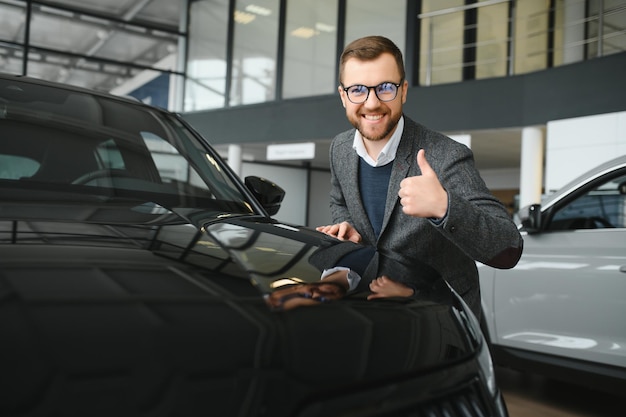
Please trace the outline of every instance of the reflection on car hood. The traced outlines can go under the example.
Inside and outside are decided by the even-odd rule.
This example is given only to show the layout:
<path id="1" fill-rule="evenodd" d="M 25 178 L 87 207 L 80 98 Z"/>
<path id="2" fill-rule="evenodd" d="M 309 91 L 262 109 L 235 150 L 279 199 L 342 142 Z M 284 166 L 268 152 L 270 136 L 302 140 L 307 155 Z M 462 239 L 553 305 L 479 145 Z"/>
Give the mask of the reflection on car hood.
<path id="1" fill-rule="evenodd" d="M 119 224 L 95 221 L 91 214 L 88 221 L 35 220 L 32 214 L 25 220 L 7 218 L 5 211 L 0 219 L 0 282 L 3 348 L 20 354 L 0 354 L 4 375 L 29 375 L 28 379 L 12 387 L 0 402 L 0 409 L 34 407 L 47 396 L 39 389 L 51 381 L 50 391 L 72 383 L 68 376 L 56 378 L 56 371 L 91 379 L 99 390 L 115 385 L 116 374 L 136 374 L 145 385 L 136 396 L 147 401 L 165 388 L 152 383 L 150 373 L 171 373 L 171 384 L 180 383 L 180 389 L 218 389 L 228 398 L 227 404 L 242 404 L 236 386 L 246 386 L 257 380 L 285 383 L 285 396 L 277 400 L 281 405 L 297 402 L 314 390 L 346 387 L 358 380 L 363 383 L 413 375 L 459 361 L 473 354 L 475 341 L 469 340 L 461 305 L 446 286 L 437 287 L 420 299 L 372 301 L 356 296 L 317 306 L 273 313 L 263 301 L 263 295 L 275 290 L 275 283 L 287 277 L 312 282 L 320 280 L 320 270 L 310 262 L 310 257 L 331 240 L 313 230 L 285 225 L 266 218 L 238 218 L 195 224 L 184 222 L 182 217 L 160 224 Z"/>

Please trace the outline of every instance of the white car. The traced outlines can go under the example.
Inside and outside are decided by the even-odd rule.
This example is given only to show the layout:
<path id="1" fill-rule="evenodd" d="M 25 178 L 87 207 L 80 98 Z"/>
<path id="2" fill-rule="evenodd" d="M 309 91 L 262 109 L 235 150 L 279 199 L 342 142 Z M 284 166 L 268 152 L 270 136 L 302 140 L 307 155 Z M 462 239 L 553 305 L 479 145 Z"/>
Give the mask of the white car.
<path id="1" fill-rule="evenodd" d="M 530 371 L 619 393 L 626 392 L 626 156 L 621 156 L 590 170 L 545 199 L 541 205 L 532 205 L 520 210 L 520 229 L 524 237 L 524 251 L 518 266 L 509 270 L 498 270 L 479 264 L 484 316 L 483 324 L 491 342 L 492 354 L 497 364 Z"/>

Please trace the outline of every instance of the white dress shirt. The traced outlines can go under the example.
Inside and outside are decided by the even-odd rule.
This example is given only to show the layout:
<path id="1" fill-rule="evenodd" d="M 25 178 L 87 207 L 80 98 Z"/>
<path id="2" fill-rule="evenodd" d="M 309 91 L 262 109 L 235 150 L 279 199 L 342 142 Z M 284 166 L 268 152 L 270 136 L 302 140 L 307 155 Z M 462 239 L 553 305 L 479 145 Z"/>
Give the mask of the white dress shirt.
<path id="1" fill-rule="evenodd" d="M 370 157 L 365 147 L 361 133 L 357 130 L 354 137 L 353 146 L 359 156 L 368 164 L 373 167 L 383 166 L 389 163 L 395 159 L 397 149 L 399 145 L 404 126 L 404 120 L 403 115 L 398 122 L 397 126 L 390 139 L 383 148 L 376 160 Z"/>

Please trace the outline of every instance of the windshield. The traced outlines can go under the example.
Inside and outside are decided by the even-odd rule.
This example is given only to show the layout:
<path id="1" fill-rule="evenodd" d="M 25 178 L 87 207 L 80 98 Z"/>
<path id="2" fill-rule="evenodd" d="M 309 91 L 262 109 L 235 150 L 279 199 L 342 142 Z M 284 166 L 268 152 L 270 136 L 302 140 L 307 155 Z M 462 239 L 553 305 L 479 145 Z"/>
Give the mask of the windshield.
<path id="1" fill-rule="evenodd" d="M 154 203 L 161 215 L 163 210 L 201 208 L 214 212 L 216 216 L 253 213 L 253 208 L 237 185 L 226 172 L 223 164 L 215 152 L 193 135 L 178 118 L 169 113 L 131 102 L 72 90 L 28 83 L 17 80 L 0 79 L 0 183 L 3 201 L 18 201 L 36 198 L 38 203 L 95 201 L 99 203 L 128 201 L 134 204 Z"/>

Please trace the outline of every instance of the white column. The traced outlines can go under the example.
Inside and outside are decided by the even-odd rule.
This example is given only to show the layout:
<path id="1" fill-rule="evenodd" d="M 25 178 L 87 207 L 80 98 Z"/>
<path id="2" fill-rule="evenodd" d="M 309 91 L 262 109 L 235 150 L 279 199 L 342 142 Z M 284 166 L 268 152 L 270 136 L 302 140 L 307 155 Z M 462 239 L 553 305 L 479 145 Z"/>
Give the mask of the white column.
<path id="1" fill-rule="evenodd" d="M 526 127 L 522 129 L 521 148 L 520 190 L 519 203 L 519 207 L 521 208 L 527 205 L 541 203 L 544 166 L 543 167 L 544 153 L 544 142 L 543 133 L 541 129 L 537 127 Z"/>
<path id="2" fill-rule="evenodd" d="M 467 134 L 459 134 L 457 135 L 449 135 L 449 137 L 458 142 L 465 145 L 469 148 L 471 149 L 471 135 Z"/>
<path id="3" fill-rule="evenodd" d="M 237 176 L 241 177 L 242 155 L 242 149 L 241 145 L 230 144 L 228 147 L 228 152 L 227 161 L 232 170 L 236 173 Z"/>

